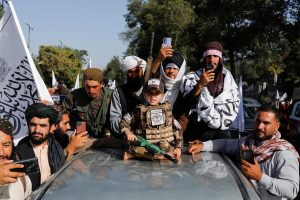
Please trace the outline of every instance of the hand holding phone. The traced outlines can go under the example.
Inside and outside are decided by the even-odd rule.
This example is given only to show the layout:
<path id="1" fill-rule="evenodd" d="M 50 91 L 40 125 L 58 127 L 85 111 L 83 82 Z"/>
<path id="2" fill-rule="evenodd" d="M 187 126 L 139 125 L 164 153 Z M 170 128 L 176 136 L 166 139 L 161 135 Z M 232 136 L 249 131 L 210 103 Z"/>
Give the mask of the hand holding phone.
<path id="1" fill-rule="evenodd" d="M 21 164 L 25 167 L 21 168 L 14 168 L 10 170 L 13 172 L 22 172 L 26 174 L 27 175 L 39 172 L 40 171 L 38 163 L 38 158 L 34 157 L 36 158 L 25 159 L 23 160 L 19 160 L 12 162 L 15 164 Z"/>
<path id="2" fill-rule="evenodd" d="M 87 131 L 86 130 L 86 122 L 84 121 L 79 121 L 78 123 L 77 121 L 76 128 L 76 132 L 77 134 L 83 132 Z"/>
<path id="3" fill-rule="evenodd" d="M 205 71 L 211 70 L 215 68 L 214 67 L 212 63 L 207 63 L 205 66 Z"/>
<path id="4" fill-rule="evenodd" d="M 248 149 L 249 150 L 242 150 L 241 153 L 241 159 L 242 159 L 248 162 L 248 163 L 255 164 L 254 158 L 254 154 L 253 151 Z"/>

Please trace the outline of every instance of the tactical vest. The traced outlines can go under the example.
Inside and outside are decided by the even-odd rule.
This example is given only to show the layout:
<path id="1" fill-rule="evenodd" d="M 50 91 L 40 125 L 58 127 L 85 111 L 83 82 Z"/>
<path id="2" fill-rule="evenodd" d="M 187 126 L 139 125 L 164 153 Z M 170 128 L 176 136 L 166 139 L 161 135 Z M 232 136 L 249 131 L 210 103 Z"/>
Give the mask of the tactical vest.
<path id="1" fill-rule="evenodd" d="M 151 143 L 162 143 L 166 142 L 168 143 L 173 141 L 174 139 L 173 126 L 173 118 L 172 113 L 170 109 L 171 105 L 168 103 L 164 103 L 164 104 L 153 106 L 138 105 L 136 114 L 135 119 L 139 119 L 140 121 L 139 125 L 136 130 L 135 132 L 137 135 L 141 135 L 145 138 Z"/>

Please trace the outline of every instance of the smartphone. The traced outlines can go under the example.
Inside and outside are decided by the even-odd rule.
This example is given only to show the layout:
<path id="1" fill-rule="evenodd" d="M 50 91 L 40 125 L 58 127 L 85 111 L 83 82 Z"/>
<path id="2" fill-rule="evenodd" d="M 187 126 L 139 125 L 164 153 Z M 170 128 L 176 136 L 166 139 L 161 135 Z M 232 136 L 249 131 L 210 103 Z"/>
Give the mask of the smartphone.
<path id="1" fill-rule="evenodd" d="M 87 131 L 86 130 L 86 122 L 84 121 L 78 121 L 76 124 L 76 132 L 79 133 Z"/>
<path id="2" fill-rule="evenodd" d="M 254 164 L 255 164 L 253 151 L 251 150 L 242 150 L 241 153 L 241 158 L 249 163 Z"/>
<path id="3" fill-rule="evenodd" d="M 38 158 L 35 157 L 35 158 L 26 159 L 14 161 L 13 163 L 16 164 L 22 164 L 25 166 L 22 168 L 16 168 L 10 170 L 13 172 L 22 172 L 26 174 L 27 175 L 35 173 L 38 173 L 40 171 L 38 163 Z"/>
<path id="4" fill-rule="evenodd" d="M 207 71 L 213 69 L 214 69 L 214 67 L 212 63 L 207 63 L 205 66 L 205 71 Z"/>
<path id="5" fill-rule="evenodd" d="M 162 46 L 163 48 L 167 47 L 171 47 L 172 45 L 172 38 L 170 37 L 164 37 L 163 40 Z"/>

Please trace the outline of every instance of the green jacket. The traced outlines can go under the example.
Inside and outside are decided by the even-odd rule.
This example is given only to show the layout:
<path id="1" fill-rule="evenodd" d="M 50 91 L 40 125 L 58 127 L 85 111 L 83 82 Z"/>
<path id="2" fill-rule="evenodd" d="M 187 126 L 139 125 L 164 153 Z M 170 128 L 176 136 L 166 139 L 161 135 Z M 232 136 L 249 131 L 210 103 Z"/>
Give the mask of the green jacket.
<path id="1" fill-rule="evenodd" d="M 100 106 L 97 112 L 96 118 L 93 118 L 90 113 L 91 113 L 91 108 L 90 110 L 91 103 L 93 99 L 89 97 L 85 90 L 84 86 L 71 92 L 67 98 L 63 101 L 63 107 L 67 109 L 70 113 L 70 124 L 72 129 L 76 129 L 76 121 L 86 121 L 88 134 L 94 137 L 101 137 L 103 134 L 103 130 L 106 126 L 106 119 L 112 92 L 110 89 L 103 87 L 100 94 L 99 102 L 97 102 Z"/>

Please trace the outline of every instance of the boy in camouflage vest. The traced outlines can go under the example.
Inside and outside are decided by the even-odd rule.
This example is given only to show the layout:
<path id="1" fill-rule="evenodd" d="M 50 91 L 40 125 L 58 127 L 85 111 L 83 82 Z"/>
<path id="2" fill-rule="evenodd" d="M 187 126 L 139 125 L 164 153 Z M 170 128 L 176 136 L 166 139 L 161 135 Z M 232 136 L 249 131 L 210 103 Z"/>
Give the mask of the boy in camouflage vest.
<path id="1" fill-rule="evenodd" d="M 141 146 L 137 145 L 137 135 L 138 135 L 144 138 L 149 142 L 159 147 L 170 155 L 175 157 L 177 160 L 180 158 L 183 145 L 183 140 L 181 128 L 178 122 L 172 115 L 170 103 L 160 103 L 164 95 L 164 86 L 160 79 L 150 79 L 144 87 L 143 95 L 146 103 L 137 105 L 133 113 L 124 115 L 121 121 L 121 130 L 128 145 L 124 153 L 124 161 L 133 158 L 144 158 L 152 160 L 157 159 L 163 159 L 163 156 L 155 154 L 154 152 Z"/>

